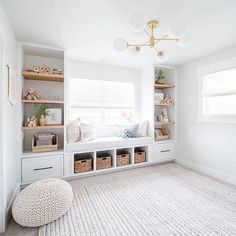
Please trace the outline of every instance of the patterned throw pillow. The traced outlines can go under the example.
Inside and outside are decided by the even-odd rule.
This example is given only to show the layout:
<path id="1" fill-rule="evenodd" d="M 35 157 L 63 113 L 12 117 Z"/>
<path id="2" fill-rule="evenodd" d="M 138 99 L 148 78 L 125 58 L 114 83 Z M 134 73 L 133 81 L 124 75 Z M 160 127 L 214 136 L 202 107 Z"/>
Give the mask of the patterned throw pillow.
<path id="1" fill-rule="evenodd" d="M 123 131 L 122 138 L 126 139 L 131 138 L 137 138 L 138 134 L 138 129 L 139 125 L 137 124 L 135 125 L 133 125 L 124 129 Z"/>

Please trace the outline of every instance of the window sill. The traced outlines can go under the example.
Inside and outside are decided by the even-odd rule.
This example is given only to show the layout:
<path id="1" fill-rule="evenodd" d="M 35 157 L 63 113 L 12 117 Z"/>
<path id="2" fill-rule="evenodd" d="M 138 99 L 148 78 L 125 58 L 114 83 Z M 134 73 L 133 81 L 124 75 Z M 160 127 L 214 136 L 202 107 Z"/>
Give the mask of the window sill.
<path id="1" fill-rule="evenodd" d="M 227 124 L 236 124 L 236 116 L 200 116 L 202 115 L 198 116 L 197 121 L 200 122 L 212 123 Z"/>

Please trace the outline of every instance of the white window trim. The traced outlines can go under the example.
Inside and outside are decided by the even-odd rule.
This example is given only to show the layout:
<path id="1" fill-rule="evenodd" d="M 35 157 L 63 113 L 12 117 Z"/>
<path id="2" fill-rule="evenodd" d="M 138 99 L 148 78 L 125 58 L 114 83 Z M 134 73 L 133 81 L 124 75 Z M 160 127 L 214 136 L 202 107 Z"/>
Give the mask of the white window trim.
<path id="1" fill-rule="evenodd" d="M 236 123 L 236 115 L 207 115 L 203 114 L 203 95 L 204 87 L 203 80 L 203 76 L 207 74 L 229 69 L 236 67 L 236 57 L 235 57 L 213 64 L 209 65 L 205 67 L 199 68 L 198 71 L 199 88 L 198 95 L 199 99 L 198 106 L 198 114 L 197 121 L 201 122 L 220 123 Z"/>

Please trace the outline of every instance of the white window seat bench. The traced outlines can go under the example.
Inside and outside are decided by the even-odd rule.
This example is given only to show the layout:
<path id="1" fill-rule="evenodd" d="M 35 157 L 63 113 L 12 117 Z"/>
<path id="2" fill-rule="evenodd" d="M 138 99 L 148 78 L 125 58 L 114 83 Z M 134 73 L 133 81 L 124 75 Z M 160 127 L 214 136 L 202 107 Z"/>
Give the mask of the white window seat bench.
<path id="1" fill-rule="evenodd" d="M 124 139 L 120 137 L 115 136 L 113 137 L 100 137 L 90 141 L 86 142 L 80 142 L 68 143 L 66 146 L 66 152 L 79 152 L 97 150 L 106 149 L 121 148 L 139 146 L 153 144 L 153 137 L 148 136 L 146 137 L 140 137 L 136 138 Z"/>

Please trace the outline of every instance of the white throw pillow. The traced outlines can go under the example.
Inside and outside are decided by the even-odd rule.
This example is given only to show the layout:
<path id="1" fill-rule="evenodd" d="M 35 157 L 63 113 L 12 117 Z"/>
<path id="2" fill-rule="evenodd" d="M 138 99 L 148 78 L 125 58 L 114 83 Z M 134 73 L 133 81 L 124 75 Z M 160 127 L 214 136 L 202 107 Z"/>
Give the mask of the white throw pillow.
<path id="1" fill-rule="evenodd" d="M 88 141 L 95 139 L 96 135 L 95 136 L 95 131 L 94 124 L 91 122 L 82 122 L 80 123 L 81 137 L 81 141 L 85 142 Z"/>
<path id="2" fill-rule="evenodd" d="M 140 123 L 139 124 L 138 131 L 138 135 L 139 137 L 143 137 L 147 136 L 147 130 L 148 124 L 148 120 L 145 121 Z"/>

